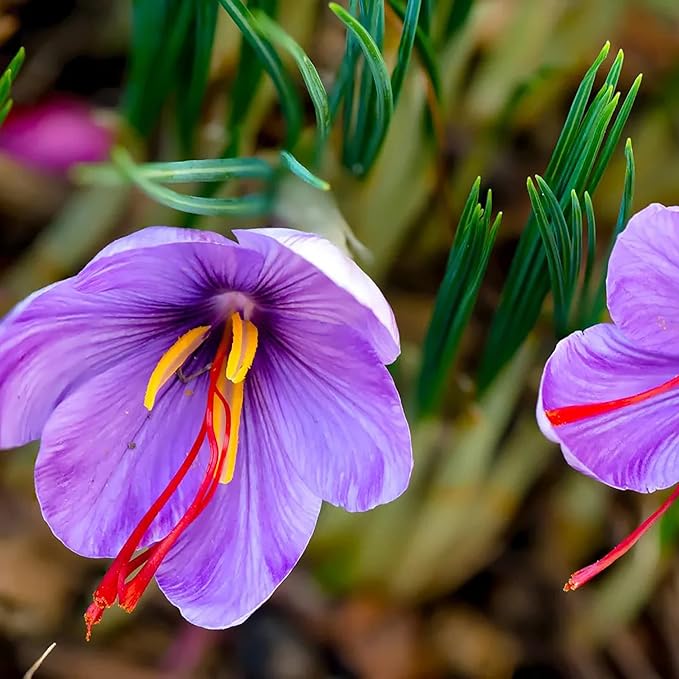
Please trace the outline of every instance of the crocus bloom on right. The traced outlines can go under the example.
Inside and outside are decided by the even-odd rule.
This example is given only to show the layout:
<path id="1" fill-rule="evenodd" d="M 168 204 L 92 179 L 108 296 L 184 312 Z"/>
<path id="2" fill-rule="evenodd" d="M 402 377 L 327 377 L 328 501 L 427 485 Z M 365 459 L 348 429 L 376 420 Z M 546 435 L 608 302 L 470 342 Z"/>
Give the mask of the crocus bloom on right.
<path id="1" fill-rule="evenodd" d="M 631 218 L 627 227 L 618 237 L 610 256 L 607 280 L 607 305 L 612 320 L 572 334 L 559 342 L 544 368 L 537 405 L 537 420 L 547 438 L 559 443 L 566 461 L 577 470 L 613 488 L 649 493 L 679 484 L 679 208 L 653 204 Z M 565 589 L 575 589 L 602 570 L 630 548 L 679 495 L 676 489 L 670 498 L 632 534 L 603 559 L 573 575 Z"/>

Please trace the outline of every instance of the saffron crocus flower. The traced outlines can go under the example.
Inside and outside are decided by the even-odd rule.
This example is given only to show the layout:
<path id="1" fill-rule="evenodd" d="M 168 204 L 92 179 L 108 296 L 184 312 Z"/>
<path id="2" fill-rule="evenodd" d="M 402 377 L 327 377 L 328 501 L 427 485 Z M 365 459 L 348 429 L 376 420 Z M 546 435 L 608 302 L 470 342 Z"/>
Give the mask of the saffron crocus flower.
<path id="1" fill-rule="evenodd" d="M 113 139 L 112 131 L 96 120 L 91 108 L 79 100 L 72 97 L 58 96 L 31 106 L 15 105 L 8 118 L 0 128 L 0 150 L 19 162 L 39 170 L 58 173 L 63 173 L 76 163 L 97 162 L 107 158 Z"/>
<path id="2" fill-rule="evenodd" d="M 238 624 L 264 602 L 294 566 L 312 536 L 322 499 L 355 512 L 395 499 L 407 486 L 412 464 L 410 436 L 397 391 L 385 366 L 399 354 L 399 338 L 391 309 L 374 283 L 349 259 L 323 238 L 286 229 L 237 231 L 238 244 L 210 232 L 154 227 L 114 242 L 98 254 L 77 276 L 40 290 L 18 306 L 0 325 L 0 447 L 13 447 L 41 437 L 35 475 L 37 498 L 50 529 L 68 548 L 86 557 L 115 557 L 85 615 L 88 631 L 115 602 L 131 612 L 154 575 L 162 591 L 190 622 L 210 629 Z"/>
<path id="3" fill-rule="evenodd" d="M 568 463 L 576 469 L 614 488 L 647 493 L 679 484 L 679 208 L 654 204 L 635 215 L 615 243 L 610 259 L 607 280 L 607 304 L 613 323 L 604 323 L 570 335 L 559 343 L 544 368 L 537 408 L 538 421 L 544 434 L 559 444 Z M 627 551 L 679 496 L 679 486 L 663 505 L 635 531 L 604 558 L 574 574 L 565 589 L 576 589 Z"/>

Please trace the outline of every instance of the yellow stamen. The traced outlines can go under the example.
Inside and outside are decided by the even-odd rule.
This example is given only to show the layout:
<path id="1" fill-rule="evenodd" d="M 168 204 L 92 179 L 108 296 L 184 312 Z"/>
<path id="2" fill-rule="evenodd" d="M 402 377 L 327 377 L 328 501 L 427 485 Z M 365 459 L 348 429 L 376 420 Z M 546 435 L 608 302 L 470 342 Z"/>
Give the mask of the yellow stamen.
<path id="1" fill-rule="evenodd" d="M 255 325 L 249 320 L 243 320 L 239 313 L 235 311 L 230 318 L 233 334 L 232 346 L 227 360 L 226 373 L 227 379 L 234 383 L 239 383 L 244 380 L 254 360 L 258 342 L 258 331 Z"/>
<path id="2" fill-rule="evenodd" d="M 244 389 L 244 382 L 228 384 L 227 400 L 230 406 L 230 431 L 227 451 L 225 461 L 220 480 L 220 483 L 226 484 L 232 481 L 234 475 L 239 437 L 239 430 L 243 403 Z"/>
<path id="3" fill-rule="evenodd" d="M 156 398 L 160 390 L 177 371 L 197 348 L 202 344 L 210 330 L 210 326 L 200 326 L 190 330 L 179 338 L 163 355 L 154 369 L 148 382 L 144 398 L 144 405 L 150 412 L 154 406 Z"/>
<path id="4" fill-rule="evenodd" d="M 212 426 L 220 452 L 226 444 L 226 433 L 227 415 L 225 405 L 216 393 L 213 397 L 213 415 Z M 228 382 L 224 373 L 221 370 L 216 382 L 216 391 L 225 396 Z"/>

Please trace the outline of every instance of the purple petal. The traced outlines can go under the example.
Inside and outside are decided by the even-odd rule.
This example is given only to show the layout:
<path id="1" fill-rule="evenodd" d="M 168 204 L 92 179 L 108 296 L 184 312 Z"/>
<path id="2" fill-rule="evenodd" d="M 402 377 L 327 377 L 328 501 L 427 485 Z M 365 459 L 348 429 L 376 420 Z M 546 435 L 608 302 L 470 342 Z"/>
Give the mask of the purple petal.
<path id="1" fill-rule="evenodd" d="M 306 318 L 351 325 L 375 348 L 383 363 L 392 363 L 400 352 L 399 336 L 392 310 L 378 287 L 356 264 L 329 241 L 319 236 L 282 228 L 278 229 L 257 229 L 235 232 L 240 243 L 261 253 L 266 258 L 260 290 L 269 292 L 272 306 L 278 307 L 292 322 Z"/>
<path id="2" fill-rule="evenodd" d="M 635 215 L 615 243 L 610 260 L 607 282 L 609 312 L 615 323 L 630 341 L 649 350 L 679 356 L 679 267 L 679 207 L 667 208 L 658 204 L 653 204 Z"/>
<path id="3" fill-rule="evenodd" d="M 207 388 L 207 374 L 197 378 L 184 385 L 176 379 L 162 391 L 152 412 L 148 412 L 142 405 L 146 382 L 158 358 L 167 347 L 167 340 L 150 339 L 146 349 L 86 382 L 61 402 L 45 425 L 35 471 L 36 492 L 45 519 L 56 536 L 73 551 L 88 557 L 113 557 L 180 466 L 196 437 L 205 411 Z M 144 542 L 148 543 L 164 537 L 185 511 L 204 473 L 208 451 L 203 450 L 199 461 L 195 464 L 170 502 L 155 521 Z M 207 347 L 200 357 L 208 362 L 212 357 Z"/>
<path id="4" fill-rule="evenodd" d="M 116 364 L 122 364 L 137 353 L 147 351 L 149 343 L 156 337 L 163 337 L 164 351 L 188 328 L 221 320 L 221 312 L 214 300 L 229 289 L 250 289 L 255 287 L 262 261 L 261 256 L 215 234 L 159 227 L 145 230 L 115 242 L 106 248 L 75 277 L 44 289 L 19 305 L 0 325 L 0 447 L 13 447 L 38 438 L 51 412 L 73 389 Z M 162 352 L 150 357 L 158 361 Z"/>
<path id="5" fill-rule="evenodd" d="M 547 363 L 543 375 L 538 406 L 538 421 L 542 430 L 548 437 L 561 443 L 562 450 L 568 462 L 577 469 L 613 487 L 648 492 L 671 486 L 679 481 L 679 386 L 658 391 L 631 404 L 566 424 L 553 425 L 543 412 L 574 405 L 603 403 L 637 395 L 661 386 L 679 375 L 679 361 L 666 356 L 646 352 L 636 347 L 612 324 L 602 324 L 581 332 L 576 332 L 560 342 Z"/>
<path id="6" fill-rule="evenodd" d="M 353 511 L 363 511 L 395 499 L 407 488 L 413 463 L 409 429 L 393 380 L 371 347 L 355 332 L 348 328 L 309 320 L 303 325 L 278 327 L 276 344 L 263 344 L 254 364 L 252 379 L 256 381 L 263 401 L 258 406 L 269 410 L 282 441 L 281 454 L 285 454 L 310 490 L 327 501 Z"/>
<path id="7" fill-rule="evenodd" d="M 220 485 L 210 504 L 180 538 L 161 565 L 157 577 L 160 588 L 188 621 L 206 628 L 219 629 L 240 623 L 264 602 L 294 567 L 307 545 L 316 524 L 321 502 L 299 479 L 293 469 L 285 465 L 281 449 L 285 442 L 281 435 L 277 416 L 256 383 L 247 378 L 240 443 L 234 479 L 229 485 Z"/>

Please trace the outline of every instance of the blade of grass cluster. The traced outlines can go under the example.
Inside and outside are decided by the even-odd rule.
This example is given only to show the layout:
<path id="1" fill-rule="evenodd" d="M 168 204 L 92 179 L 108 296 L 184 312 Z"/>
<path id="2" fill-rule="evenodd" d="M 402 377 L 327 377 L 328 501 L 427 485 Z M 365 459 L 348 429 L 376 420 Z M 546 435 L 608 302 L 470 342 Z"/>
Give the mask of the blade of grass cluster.
<path id="1" fill-rule="evenodd" d="M 480 178 L 478 178 L 471 189 L 458 224 L 457 232 L 450 251 L 445 273 L 437 295 L 431 320 L 423 346 L 422 360 L 416 392 L 416 409 L 421 414 L 432 412 L 440 403 L 450 368 L 455 359 L 461 338 L 474 306 L 501 220 L 500 213 L 491 225 L 492 211 L 492 198 L 489 190 L 484 208 L 479 203 Z"/>
<path id="2" fill-rule="evenodd" d="M 182 52 L 186 44 L 193 42 L 190 35 L 196 8 L 194 4 L 176 0 L 137 0 L 133 6 L 133 23 L 130 77 L 127 84 L 123 107 L 128 121 L 144 138 L 149 135 L 157 121 L 164 102 L 173 87 Z"/>
<path id="3" fill-rule="evenodd" d="M 344 102 L 343 138 L 347 140 L 351 126 L 352 116 L 354 75 L 357 61 L 360 51 L 357 41 L 351 31 L 347 31 L 344 56 L 339 68 L 337 77 L 329 96 L 330 117 L 332 122 L 336 117 L 340 104 Z M 355 15 L 358 10 L 358 0 L 350 0 L 348 5 L 350 14 Z"/>
<path id="4" fill-rule="evenodd" d="M 561 167 L 565 156 L 569 153 L 576 142 L 579 126 L 587 107 L 587 103 L 589 99 L 598 70 L 609 53 L 610 43 L 606 42 L 596 59 L 587 71 L 579 86 L 552 155 L 544 176 L 549 183 L 554 182 L 555 175 Z"/>
<path id="5" fill-rule="evenodd" d="M 394 107 L 398 100 L 400 93 L 409 65 L 417 31 L 419 18 L 422 5 L 422 0 L 408 0 L 405 15 L 403 19 L 403 27 L 398 49 L 397 60 L 391 78 L 391 83 L 394 103 Z"/>
<path id="6" fill-rule="evenodd" d="M 260 35 L 257 29 L 255 20 L 250 10 L 239 0 L 217 0 L 228 13 L 243 35 L 244 40 L 248 42 L 270 77 L 277 91 L 281 107 L 286 123 L 286 130 L 285 147 L 289 149 L 293 148 L 299 138 L 301 132 L 302 116 L 302 109 L 300 100 L 285 71 L 277 54 L 269 42 Z"/>
<path id="7" fill-rule="evenodd" d="M 256 52 L 249 41 L 242 39 L 236 77 L 230 92 L 231 105 L 227 127 L 228 144 L 221 154 L 224 157 L 236 157 L 240 151 L 240 145 L 241 129 L 256 93 L 264 71 L 263 65 Z M 250 0 L 249 5 L 251 11 L 259 11 L 270 17 L 274 16 L 277 6 L 277 0 Z"/>
<path id="8" fill-rule="evenodd" d="M 596 291 L 593 296 L 590 313 L 586 322 L 589 326 L 600 321 L 606 305 L 605 299 L 606 289 L 606 279 L 610 254 L 618 235 L 623 231 L 629 220 L 632 208 L 635 176 L 635 165 L 631 139 L 627 139 L 625 147 L 626 168 L 623 193 L 619 209 L 616 225 L 603 260 L 602 270 Z"/>
<path id="9" fill-rule="evenodd" d="M 422 65 L 429 80 L 437 101 L 440 101 L 441 95 L 441 80 L 436 56 L 429 37 L 421 27 L 417 26 L 415 32 L 414 45 Z M 389 4 L 392 9 L 401 20 L 405 22 L 406 12 L 406 7 L 401 0 L 389 0 Z M 394 75 L 392 72 L 392 90 Z"/>
<path id="10" fill-rule="evenodd" d="M 393 111 L 393 101 L 390 78 L 379 48 L 368 31 L 363 27 L 361 23 L 340 6 L 335 3 L 330 3 L 330 8 L 356 38 L 364 56 L 364 62 L 368 67 L 372 76 L 375 88 L 375 114 L 370 137 L 365 151 L 362 157 L 362 167 L 359 174 L 367 172 L 376 157 L 389 125 Z"/>
<path id="11" fill-rule="evenodd" d="M 157 202 L 178 211 L 195 214 L 209 216 L 247 217 L 262 216 L 268 212 L 270 205 L 270 197 L 268 193 L 256 194 L 235 198 L 209 198 L 198 196 L 186 195 L 155 183 L 138 170 L 136 165 L 127 152 L 121 149 L 115 149 L 111 155 L 113 161 L 125 175 L 133 183 L 151 198 Z"/>
<path id="12" fill-rule="evenodd" d="M 620 99 L 613 89 L 621 73 L 623 54 L 619 53 L 608 72 L 606 80 L 589 105 L 587 105 L 598 70 L 609 51 L 608 42 L 583 77 L 545 173 L 545 181 L 550 186 L 567 220 L 571 209 L 571 191 L 575 190 L 579 199 L 586 191 L 591 195 L 595 189 L 628 117 L 638 86 L 635 81 L 615 122 L 610 124 Z M 493 320 L 478 375 L 479 389 L 485 389 L 503 365 L 517 349 L 534 326 L 550 286 L 549 266 L 535 215 L 531 213 L 517 248 L 496 314 Z"/>
<path id="13" fill-rule="evenodd" d="M 366 146 L 366 134 L 374 120 L 376 104 L 375 99 L 375 88 L 371 71 L 364 55 L 362 60 L 356 62 L 361 65 L 360 72 L 360 80 L 358 100 L 351 102 L 354 127 L 349 137 L 345 137 L 343 160 L 345 166 L 351 169 L 358 169 L 358 174 L 362 174 L 363 156 Z M 381 55 L 381 37 L 383 37 L 383 3 L 379 0 L 359 0 L 359 12 L 357 17 L 361 25 L 371 37 Z M 382 35 L 380 35 L 380 17 L 382 17 Z"/>
<path id="14" fill-rule="evenodd" d="M 624 101 L 613 125 L 610 133 L 607 138 L 602 152 L 592 173 L 592 186 L 597 186 L 614 151 L 621 137 L 624 126 L 627 121 L 642 82 L 642 77 L 641 73 L 635 80 Z"/>
<path id="15" fill-rule="evenodd" d="M 189 154 L 191 147 L 195 130 L 199 120 L 208 79 L 210 63 L 215 32 L 218 8 L 214 0 L 196 0 L 196 11 L 193 24 L 193 40 L 188 42 L 181 63 L 187 63 L 187 69 L 179 68 L 180 78 L 178 88 L 181 95 L 177 97 L 176 102 L 180 139 L 185 153 Z"/>
<path id="16" fill-rule="evenodd" d="M 275 22 L 263 13 L 257 12 L 255 16 L 259 30 L 272 42 L 284 49 L 293 57 L 307 88 L 314 107 L 317 127 L 318 145 L 322 146 L 329 133 L 330 125 L 330 112 L 327 93 L 318 72 L 313 63 L 298 43 Z"/>
<path id="17" fill-rule="evenodd" d="M 556 199 L 551 191 L 544 181 L 540 185 L 539 178 L 535 177 L 541 192 L 536 189 L 532 179 L 527 179 L 527 189 L 545 253 L 554 300 L 554 314 L 557 331 L 560 335 L 568 325 L 568 302 L 572 292 L 569 288 L 570 281 L 567 272 L 570 268 L 569 256 L 570 238 L 564 216 Z"/>

